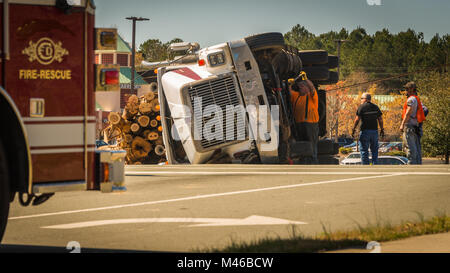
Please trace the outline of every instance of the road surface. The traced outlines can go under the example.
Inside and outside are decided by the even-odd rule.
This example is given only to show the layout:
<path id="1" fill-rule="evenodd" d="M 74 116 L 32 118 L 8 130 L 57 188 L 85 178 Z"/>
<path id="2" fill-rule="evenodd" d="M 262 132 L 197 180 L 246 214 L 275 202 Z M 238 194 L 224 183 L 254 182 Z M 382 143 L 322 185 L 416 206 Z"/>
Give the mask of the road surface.
<path id="1" fill-rule="evenodd" d="M 396 224 L 406 220 L 419 220 L 418 214 L 422 214 L 427 218 L 442 212 L 450 212 L 450 171 L 447 165 L 385 167 L 381 166 L 300 166 L 201 165 L 197 166 L 127 166 L 126 184 L 128 191 L 124 193 L 79 192 L 59 193 L 42 206 L 23 208 L 15 201 L 11 208 L 9 220 L 3 243 L 7 245 L 55 247 L 65 249 L 69 242 L 76 242 L 81 249 L 98 249 L 190 252 L 228 246 L 231 242 L 250 241 L 270 237 L 288 238 L 293 232 L 311 235 L 321 233 L 324 227 L 329 231 L 356 228 L 358 224 L 363 226 L 369 223 L 389 223 Z"/>

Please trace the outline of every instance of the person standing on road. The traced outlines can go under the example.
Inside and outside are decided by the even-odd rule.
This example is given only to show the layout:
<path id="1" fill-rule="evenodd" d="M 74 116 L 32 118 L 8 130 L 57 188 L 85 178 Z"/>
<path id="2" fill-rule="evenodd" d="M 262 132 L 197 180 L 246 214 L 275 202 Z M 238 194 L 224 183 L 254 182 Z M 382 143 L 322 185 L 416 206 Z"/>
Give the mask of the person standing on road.
<path id="1" fill-rule="evenodd" d="M 372 164 L 374 165 L 378 164 L 378 151 L 379 147 L 378 138 L 378 123 L 380 127 L 380 136 L 384 138 L 384 128 L 383 124 L 382 113 L 377 105 L 373 104 L 371 101 L 371 95 L 368 93 L 364 93 L 361 98 L 361 104 L 357 111 L 353 129 L 352 136 L 355 137 L 356 129 L 361 120 L 361 125 L 359 141 L 362 164 L 365 165 L 370 165 L 369 154 L 369 147 L 372 154 Z"/>
<path id="2" fill-rule="evenodd" d="M 318 110 L 319 100 L 317 91 L 313 84 L 310 80 L 305 80 L 297 83 L 299 91 L 294 91 L 290 85 L 291 98 L 291 102 L 293 106 L 295 119 L 297 126 L 298 134 L 301 140 L 312 142 L 312 164 L 318 164 L 318 154 L 319 116 Z"/>
<path id="3" fill-rule="evenodd" d="M 418 165 L 422 164 L 422 158 L 420 138 L 421 136 L 421 131 L 420 124 L 425 121 L 425 115 L 422 104 L 417 94 L 417 85 L 413 82 L 409 82 L 404 86 L 407 92 L 407 99 L 403 107 L 402 118 L 402 122 L 400 126 L 400 130 L 403 134 L 403 139 L 406 144 L 407 156 L 409 160 L 408 164 L 414 165 Z"/>

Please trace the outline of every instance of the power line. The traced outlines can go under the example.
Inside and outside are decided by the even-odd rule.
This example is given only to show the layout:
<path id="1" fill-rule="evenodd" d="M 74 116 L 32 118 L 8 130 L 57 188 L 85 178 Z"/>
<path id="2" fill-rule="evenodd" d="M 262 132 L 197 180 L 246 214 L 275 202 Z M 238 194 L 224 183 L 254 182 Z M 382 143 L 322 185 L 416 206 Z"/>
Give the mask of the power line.
<path id="1" fill-rule="evenodd" d="M 332 92 L 334 92 L 341 89 L 349 88 L 358 86 L 372 83 L 376 83 L 390 80 L 395 79 L 401 78 L 407 76 L 419 73 L 427 72 L 429 71 L 447 67 L 450 66 L 450 65 L 441 65 L 443 66 L 432 67 L 427 69 L 414 71 L 415 72 L 404 73 L 399 75 L 381 79 L 368 81 L 364 82 L 336 88 L 326 91 L 327 93 Z"/>

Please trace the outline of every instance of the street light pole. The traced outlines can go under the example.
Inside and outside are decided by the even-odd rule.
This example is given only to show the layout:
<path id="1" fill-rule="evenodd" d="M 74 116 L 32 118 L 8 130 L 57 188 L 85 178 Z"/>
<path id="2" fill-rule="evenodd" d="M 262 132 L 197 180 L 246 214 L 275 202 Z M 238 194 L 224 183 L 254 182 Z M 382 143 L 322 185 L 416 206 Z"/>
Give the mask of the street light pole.
<path id="1" fill-rule="evenodd" d="M 135 55 L 136 47 L 135 43 L 136 29 L 136 21 L 149 21 L 149 19 L 148 18 L 136 17 L 129 17 L 125 18 L 128 20 L 132 20 L 132 51 L 131 70 L 131 92 L 133 92 L 134 94 L 135 88 Z"/>

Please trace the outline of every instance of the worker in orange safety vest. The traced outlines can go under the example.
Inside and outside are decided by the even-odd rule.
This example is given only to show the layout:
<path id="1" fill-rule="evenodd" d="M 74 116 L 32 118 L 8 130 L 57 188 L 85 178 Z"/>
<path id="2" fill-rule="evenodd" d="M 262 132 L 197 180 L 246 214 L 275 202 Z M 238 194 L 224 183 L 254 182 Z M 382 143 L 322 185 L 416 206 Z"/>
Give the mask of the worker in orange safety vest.
<path id="1" fill-rule="evenodd" d="M 319 114 L 318 110 L 319 100 L 317 91 L 313 84 L 310 80 L 305 80 L 294 84 L 297 84 L 297 91 L 293 90 L 292 84 L 289 89 L 291 94 L 291 102 L 293 106 L 295 121 L 297 124 L 298 135 L 300 140 L 312 142 L 312 164 L 318 164 L 318 146 L 319 124 L 318 126 L 319 118 Z"/>
<path id="2" fill-rule="evenodd" d="M 417 85 L 413 82 L 409 82 L 404 86 L 407 92 L 407 99 L 404 104 L 403 108 L 402 117 L 402 122 L 400 126 L 400 131 L 403 132 L 403 140 L 407 147 L 407 155 L 409 160 L 408 164 L 415 165 L 422 164 L 422 152 L 420 140 L 421 136 L 420 126 L 425 120 L 425 115 L 422 104 L 417 94 Z"/>

